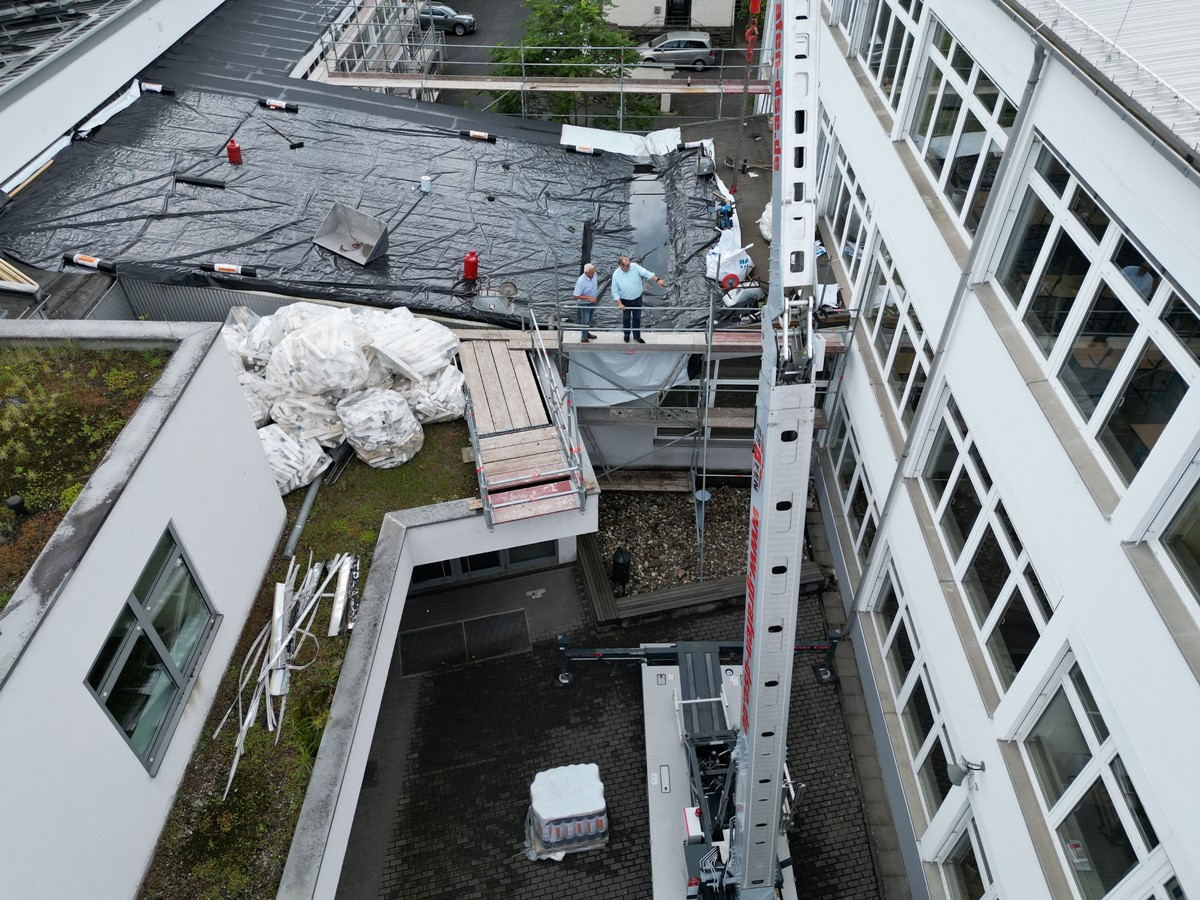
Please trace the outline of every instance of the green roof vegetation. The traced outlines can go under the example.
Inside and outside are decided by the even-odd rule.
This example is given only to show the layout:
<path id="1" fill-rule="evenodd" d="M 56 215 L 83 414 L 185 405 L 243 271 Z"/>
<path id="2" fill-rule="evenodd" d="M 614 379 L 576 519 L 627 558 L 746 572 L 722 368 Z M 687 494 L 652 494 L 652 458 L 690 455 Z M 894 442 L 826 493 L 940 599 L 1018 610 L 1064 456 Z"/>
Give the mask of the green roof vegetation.
<path id="1" fill-rule="evenodd" d="M 42 346 L 14 345 L 0 347 L 0 488 L 3 497 L 21 496 L 26 510 L 23 516 L 6 507 L 0 510 L 0 609 L 6 604 L 94 470 L 144 396 L 158 378 L 172 352 L 167 350 L 96 349 L 64 341 Z"/>
<path id="2" fill-rule="evenodd" d="M 229 797 L 222 801 L 239 723 L 231 719 L 215 740 L 211 734 L 235 696 L 239 670 L 251 642 L 269 620 L 275 583 L 285 577 L 287 562 L 277 557 L 269 569 L 235 650 L 165 826 L 139 896 L 146 898 L 258 898 L 275 897 L 350 638 L 320 638 L 320 648 L 311 666 L 291 674 L 286 715 L 278 745 L 261 720 L 250 730 Z M 478 487 L 473 465 L 462 463 L 461 449 L 470 445 L 467 427 L 462 420 L 425 426 L 425 446 L 410 462 L 396 469 L 373 469 L 354 458 L 335 484 L 322 486 L 296 553 L 300 563 L 330 559 L 340 552 L 361 555 L 360 591 L 365 582 L 384 513 L 478 496 Z M 285 497 L 287 522 L 280 548 L 294 523 L 306 490 L 300 489 Z M 327 603 L 317 621 L 328 615 Z"/>

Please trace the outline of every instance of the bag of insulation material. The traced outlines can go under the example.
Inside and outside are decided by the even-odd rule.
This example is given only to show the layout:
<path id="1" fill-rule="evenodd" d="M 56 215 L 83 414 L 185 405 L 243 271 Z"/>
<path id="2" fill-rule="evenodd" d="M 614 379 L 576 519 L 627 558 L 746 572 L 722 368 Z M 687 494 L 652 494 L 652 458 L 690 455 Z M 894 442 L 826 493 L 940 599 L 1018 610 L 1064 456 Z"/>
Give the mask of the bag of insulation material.
<path id="1" fill-rule="evenodd" d="M 388 325 L 375 331 L 372 335 L 371 341 L 382 361 L 397 373 L 415 382 L 435 374 L 454 359 L 459 347 L 459 340 L 448 328 L 431 320 L 413 317 L 404 318 L 397 309 L 388 314 L 391 320 Z"/>
<path id="2" fill-rule="evenodd" d="M 278 340 L 273 316 L 258 317 L 251 311 L 247 309 L 247 321 L 251 316 L 256 318 L 244 337 L 240 347 L 241 356 L 247 368 L 262 369 L 268 362 Z"/>
<path id="3" fill-rule="evenodd" d="M 271 407 L 281 393 L 280 386 L 268 380 L 259 374 L 243 371 L 237 376 L 245 399 L 253 417 L 256 427 L 260 427 L 268 423 L 271 419 Z"/>
<path id="4" fill-rule="evenodd" d="M 280 338 L 329 315 L 338 314 L 341 308 L 328 305 L 309 302 L 300 301 L 288 304 L 282 307 L 274 314 L 275 326 L 277 334 Z"/>
<path id="5" fill-rule="evenodd" d="M 423 447 L 424 431 L 403 397 L 393 390 L 373 388 L 344 399 L 337 404 L 337 412 L 345 426 L 345 438 L 363 461 L 376 468 L 389 468 L 401 465 L 413 457 Z"/>
<path id="6" fill-rule="evenodd" d="M 448 365 L 440 372 L 418 382 L 412 382 L 402 376 L 394 381 L 394 388 L 403 395 L 421 424 L 453 420 L 464 416 L 466 404 L 464 389 L 465 379 L 462 372 L 456 366 Z"/>
<path id="7" fill-rule="evenodd" d="M 368 363 L 362 351 L 368 337 L 353 321 L 348 314 L 338 311 L 333 314 L 321 316 L 283 337 L 273 351 L 266 368 L 266 377 L 285 385 L 300 394 L 331 394 L 342 397 L 362 389 L 368 377 Z"/>
<path id="8" fill-rule="evenodd" d="M 344 427 L 336 411 L 336 400 L 318 395 L 295 394 L 290 392 L 283 392 L 277 396 L 270 408 L 270 418 L 278 424 L 297 429 L 303 437 L 315 439 L 324 447 L 334 447 L 342 442 Z"/>
<path id="9" fill-rule="evenodd" d="M 286 494 L 298 488 L 309 484 L 330 465 L 332 460 L 315 440 L 304 438 L 293 430 L 273 423 L 257 431 L 269 465 L 281 494 Z"/>

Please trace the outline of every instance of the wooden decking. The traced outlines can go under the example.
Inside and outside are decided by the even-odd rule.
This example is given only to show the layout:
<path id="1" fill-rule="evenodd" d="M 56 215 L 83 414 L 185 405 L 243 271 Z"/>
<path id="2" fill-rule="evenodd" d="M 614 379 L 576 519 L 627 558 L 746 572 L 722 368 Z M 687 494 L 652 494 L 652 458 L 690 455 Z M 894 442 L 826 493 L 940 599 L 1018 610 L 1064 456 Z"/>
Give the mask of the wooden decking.
<path id="1" fill-rule="evenodd" d="M 483 480 L 486 497 L 493 525 L 580 508 L 580 498 L 558 429 L 552 425 L 528 353 L 528 336 L 516 331 L 513 344 L 491 333 L 477 340 L 468 338 L 460 345 L 459 358 L 471 403 L 471 426 L 478 451 L 475 461 Z"/>

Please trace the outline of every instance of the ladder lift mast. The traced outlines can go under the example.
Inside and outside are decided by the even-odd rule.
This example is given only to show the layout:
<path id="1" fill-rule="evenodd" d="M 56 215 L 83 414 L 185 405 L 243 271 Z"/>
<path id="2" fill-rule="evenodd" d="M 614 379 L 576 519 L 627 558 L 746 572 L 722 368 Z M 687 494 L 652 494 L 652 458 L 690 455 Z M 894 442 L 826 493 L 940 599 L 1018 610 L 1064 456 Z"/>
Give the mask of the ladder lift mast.
<path id="1" fill-rule="evenodd" d="M 797 619 L 798 580 L 801 570 L 816 400 L 815 377 L 823 362 L 823 341 L 813 330 L 813 298 L 815 279 L 815 135 L 817 131 L 816 0 L 773 0 L 768 7 L 764 55 L 770 54 L 773 170 L 771 269 L 770 290 L 762 319 L 762 362 L 757 399 L 750 517 L 740 733 L 735 754 L 736 776 L 734 816 L 726 883 L 733 879 L 740 900 L 774 900 L 780 878 L 778 852 L 785 773 L 786 742 Z"/>

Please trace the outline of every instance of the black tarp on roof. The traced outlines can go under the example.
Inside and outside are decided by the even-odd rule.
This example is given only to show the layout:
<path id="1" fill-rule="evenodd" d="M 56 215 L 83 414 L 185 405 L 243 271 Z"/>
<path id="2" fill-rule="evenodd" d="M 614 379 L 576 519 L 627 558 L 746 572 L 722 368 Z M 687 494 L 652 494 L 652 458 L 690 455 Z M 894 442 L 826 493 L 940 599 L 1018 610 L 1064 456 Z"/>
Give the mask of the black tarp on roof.
<path id="1" fill-rule="evenodd" d="M 504 139 L 491 143 L 464 138 L 456 131 L 310 105 L 293 114 L 264 109 L 250 99 L 188 91 L 175 96 L 147 94 L 94 133 L 61 152 L 50 169 L 0 211 L 0 248 L 26 263 L 53 270 L 63 268 L 63 255 L 78 252 L 116 261 L 118 273 L 159 282 L 218 284 L 387 306 L 397 305 L 480 318 L 461 294 L 462 257 L 470 249 L 480 253 L 480 271 L 496 282 L 513 281 L 523 297 L 539 304 L 566 298 L 587 255 L 608 275 L 620 253 L 647 254 L 630 219 L 630 194 L 637 167 L 632 159 L 610 154 L 595 157 L 570 153 L 558 146 Z M 674 153 L 654 160 L 666 201 L 666 264 L 657 268 L 672 283 L 662 301 L 677 310 L 659 321 L 691 322 L 716 287 L 704 278 L 704 254 L 716 237 L 708 204 L 709 184 L 695 177 L 692 155 Z M 389 231 L 389 254 L 363 267 L 311 242 L 336 200 L 382 221 Z M 220 262 L 257 267 L 257 279 L 209 275 L 200 266 Z M 243 165 L 229 165 L 223 149 L 231 135 L 242 145 Z M 175 175 L 216 179 L 224 189 L 181 183 Z M 268 123 L 305 146 L 295 150 Z M 432 177 L 432 192 L 420 192 L 421 175 Z M 593 245 L 583 242 L 587 223 Z"/>

